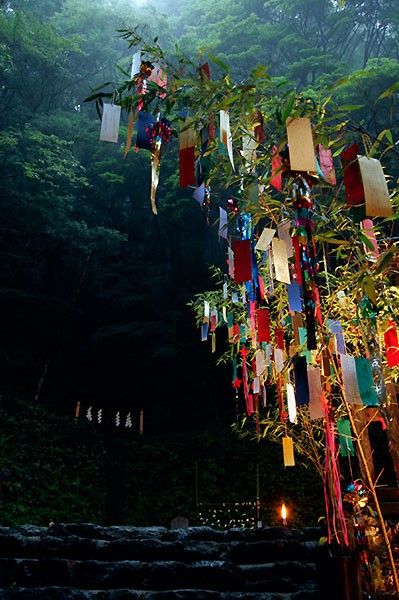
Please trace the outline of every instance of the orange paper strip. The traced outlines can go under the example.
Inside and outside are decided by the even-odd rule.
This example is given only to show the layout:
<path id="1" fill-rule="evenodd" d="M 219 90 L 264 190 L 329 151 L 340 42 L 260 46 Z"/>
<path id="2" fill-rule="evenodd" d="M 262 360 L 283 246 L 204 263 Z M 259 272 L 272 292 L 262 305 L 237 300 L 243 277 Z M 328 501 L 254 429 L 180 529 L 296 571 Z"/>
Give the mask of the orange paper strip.
<path id="1" fill-rule="evenodd" d="M 366 206 L 366 215 L 370 217 L 388 217 L 392 215 L 392 208 L 390 200 L 388 187 L 382 166 L 379 160 L 360 156 L 358 159 L 364 189 Z"/>
<path id="2" fill-rule="evenodd" d="M 291 467 L 295 466 L 294 452 L 293 441 L 291 437 L 283 437 L 282 440 L 283 446 L 283 450 L 284 466 L 287 467 Z"/>

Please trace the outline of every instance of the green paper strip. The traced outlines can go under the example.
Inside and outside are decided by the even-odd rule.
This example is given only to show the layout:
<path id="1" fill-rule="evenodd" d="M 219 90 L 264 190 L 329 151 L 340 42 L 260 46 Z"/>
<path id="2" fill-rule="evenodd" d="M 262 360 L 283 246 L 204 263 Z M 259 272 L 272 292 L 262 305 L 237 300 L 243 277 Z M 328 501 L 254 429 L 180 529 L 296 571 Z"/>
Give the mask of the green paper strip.
<path id="1" fill-rule="evenodd" d="M 341 456 L 346 457 L 349 455 L 354 457 L 354 448 L 351 434 L 350 423 L 348 419 L 342 419 L 337 421 L 337 427 L 339 435 L 340 450 Z"/>
<path id="2" fill-rule="evenodd" d="M 234 320 L 233 313 L 228 312 L 230 313 L 227 313 L 227 325 L 229 328 L 233 326 L 233 318 Z"/>
<path id="3" fill-rule="evenodd" d="M 371 365 L 369 360 L 362 357 L 355 357 L 356 373 L 360 395 L 363 405 L 368 406 L 378 406 L 379 403 L 373 380 Z"/>
<path id="4" fill-rule="evenodd" d="M 300 356 L 305 356 L 308 364 L 311 364 L 312 360 L 312 356 L 311 351 L 310 351 L 306 349 L 307 343 L 307 331 L 305 327 L 299 327 L 298 329 L 299 335 L 299 339 L 301 346 L 304 346 L 305 348 L 300 354 Z"/>

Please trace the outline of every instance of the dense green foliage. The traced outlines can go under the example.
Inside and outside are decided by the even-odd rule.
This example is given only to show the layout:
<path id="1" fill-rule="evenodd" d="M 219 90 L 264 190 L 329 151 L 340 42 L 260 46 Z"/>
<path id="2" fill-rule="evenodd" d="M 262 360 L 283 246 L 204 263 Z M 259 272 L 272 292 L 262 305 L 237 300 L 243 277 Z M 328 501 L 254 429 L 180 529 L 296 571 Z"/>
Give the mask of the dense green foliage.
<path id="1" fill-rule="evenodd" d="M 12 469 L 1 495 L 3 521 L 100 520 L 145 523 L 164 522 L 179 509 L 192 515 L 192 472 L 196 459 L 214 461 L 206 476 L 207 501 L 254 499 L 252 459 L 257 450 L 230 439 L 228 430 L 234 409 L 228 380 L 201 345 L 188 304 L 195 293 L 210 286 L 209 264 L 224 261 L 214 230 L 208 228 L 190 192 L 177 189 L 177 151 L 173 145 L 163 158 L 159 196 L 159 217 L 152 217 L 149 200 L 149 157 L 144 150 L 123 160 L 124 125 L 118 146 L 99 142 L 99 121 L 94 107 L 83 102 L 90 90 L 116 78 L 120 68 L 129 70 L 131 54 L 115 30 L 138 25 L 147 37 L 159 35 L 163 46 L 170 51 L 176 41 L 191 60 L 213 54 L 232 65 L 232 79 L 243 80 L 259 62 L 270 66 L 270 73 L 282 83 L 289 81 L 313 97 L 339 78 L 348 77 L 338 94 L 339 103 L 359 106 L 353 113 L 354 125 L 372 134 L 388 127 L 397 135 L 397 94 L 378 101 L 379 96 L 399 79 L 399 8 L 394 0 L 348 0 L 342 9 L 330 0 L 205 1 L 169 0 L 134 5 L 130 0 L 3 0 L 0 4 L 0 202 L 0 309 L 2 313 L 0 343 L 0 389 L 6 406 L 0 438 L 0 466 Z M 134 432 L 116 433 L 113 427 L 74 423 L 75 402 L 98 407 L 133 410 Z M 267 471 L 271 498 L 282 494 L 280 474 Z M 145 410 L 145 432 L 158 437 L 136 439 L 138 410 Z M 241 464 L 227 477 L 225 470 L 232 454 L 240 454 Z M 214 433 L 189 440 L 192 430 L 220 429 L 219 440 Z M 298 475 L 299 486 L 306 496 L 306 482 Z M 163 492 L 155 504 L 154 486 Z M 173 431 L 182 437 L 173 441 Z"/>

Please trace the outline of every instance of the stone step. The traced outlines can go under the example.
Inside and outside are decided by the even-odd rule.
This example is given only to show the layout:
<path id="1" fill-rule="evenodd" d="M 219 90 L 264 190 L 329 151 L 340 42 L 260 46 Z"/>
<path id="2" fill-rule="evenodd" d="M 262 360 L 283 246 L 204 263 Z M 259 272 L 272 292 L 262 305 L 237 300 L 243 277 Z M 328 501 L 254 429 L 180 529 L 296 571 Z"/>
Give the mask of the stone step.
<path id="1" fill-rule="evenodd" d="M 63 537 L 57 537 L 53 535 L 25 536 L 19 533 L 13 532 L 8 534 L 0 533 L 0 558 L 68 558 L 78 560 L 139 560 L 146 561 L 173 560 L 185 562 L 205 559 L 216 560 L 229 560 L 233 562 L 253 562 L 258 563 L 270 560 L 285 560 L 294 559 L 313 560 L 319 550 L 318 542 L 287 538 L 274 540 L 217 542 L 213 541 L 195 541 L 190 538 L 173 541 L 163 541 L 151 538 L 139 539 L 131 539 L 121 538 L 113 540 L 91 539 L 70 535 Z"/>
<path id="2" fill-rule="evenodd" d="M 164 591 L 147 591 L 126 589 L 98 590 L 84 590 L 73 588 L 52 587 L 38 588 L 0 588 L 0 600 L 196 600 L 303 600 L 321 600 L 318 591 L 303 591 L 290 594 L 283 594 L 264 592 L 245 592 L 221 591 L 198 589 L 172 589 Z"/>
<path id="3" fill-rule="evenodd" d="M 265 527 L 251 530 L 242 528 L 223 530 L 216 530 L 209 527 L 190 527 L 186 529 L 172 530 L 162 527 L 147 527 L 115 526 L 107 527 L 91 524 L 64 524 L 60 523 L 47 527 L 41 527 L 26 525 L 12 528 L 8 527 L 0 527 L 0 536 L 17 535 L 36 538 L 47 537 L 67 538 L 71 537 L 95 540 L 113 541 L 122 539 L 129 540 L 156 540 L 169 542 L 178 541 L 186 542 L 191 541 L 202 541 L 224 543 L 236 541 L 269 541 L 281 539 L 289 539 L 301 541 L 317 541 L 322 535 L 321 529 L 317 527 L 311 527 L 300 530 L 283 527 Z"/>
<path id="4" fill-rule="evenodd" d="M 58 586 L 88 589 L 110 589 L 119 587 L 148 590 L 146 589 L 194 588 L 225 591 L 256 591 L 293 593 L 299 589 L 312 590 L 316 588 L 316 565 L 290 561 L 253 565 L 238 565 L 225 561 L 214 561 L 206 560 L 189 563 L 173 561 L 156 561 L 149 563 L 125 560 L 117 562 L 95 561 L 84 561 L 61 559 L 4 559 L 0 560 L 0 587 L 14 586 L 29 587 Z"/>

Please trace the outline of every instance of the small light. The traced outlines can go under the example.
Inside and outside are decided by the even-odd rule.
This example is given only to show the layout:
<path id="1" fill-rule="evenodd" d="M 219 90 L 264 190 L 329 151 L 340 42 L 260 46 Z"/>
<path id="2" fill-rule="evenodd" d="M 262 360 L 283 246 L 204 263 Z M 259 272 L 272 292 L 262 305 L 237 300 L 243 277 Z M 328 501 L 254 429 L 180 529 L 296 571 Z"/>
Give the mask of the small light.
<path id="1" fill-rule="evenodd" d="M 283 503 L 281 507 L 281 515 L 283 526 L 287 527 L 287 509 L 285 505 L 285 503 Z"/>

